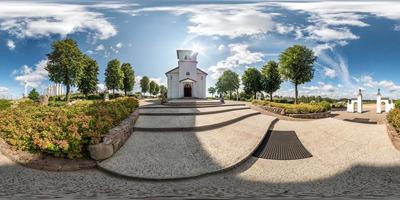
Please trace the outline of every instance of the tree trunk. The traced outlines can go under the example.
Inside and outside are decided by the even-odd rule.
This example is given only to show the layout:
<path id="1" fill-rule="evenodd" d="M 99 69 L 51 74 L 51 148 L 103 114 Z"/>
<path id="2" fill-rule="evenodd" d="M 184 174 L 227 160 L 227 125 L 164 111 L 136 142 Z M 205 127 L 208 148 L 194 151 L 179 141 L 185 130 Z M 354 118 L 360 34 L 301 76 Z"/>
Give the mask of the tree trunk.
<path id="1" fill-rule="evenodd" d="M 232 100 L 232 91 L 229 91 L 229 100 Z"/>
<path id="2" fill-rule="evenodd" d="M 125 94 L 126 97 L 127 95 L 127 90 L 124 90 Z"/>
<path id="3" fill-rule="evenodd" d="M 115 89 L 113 87 L 113 95 L 115 95 Z"/>
<path id="4" fill-rule="evenodd" d="M 66 102 L 68 103 L 70 101 L 70 97 L 69 92 L 70 94 L 70 87 L 68 83 L 66 86 Z"/>
<path id="5" fill-rule="evenodd" d="M 271 91 L 270 96 L 270 100 L 272 103 L 273 99 L 273 95 L 272 97 L 273 93 Z"/>
<path id="6" fill-rule="evenodd" d="M 298 102 L 298 84 L 295 84 L 295 104 L 299 103 Z"/>
<path id="7" fill-rule="evenodd" d="M 258 92 L 254 92 L 254 99 L 257 99 L 257 95 L 256 97 L 257 93 Z"/>
<path id="8" fill-rule="evenodd" d="M 239 93 L 238 88 L 236 92 L 237 92 L 237 101 L 239 101 Z"/>

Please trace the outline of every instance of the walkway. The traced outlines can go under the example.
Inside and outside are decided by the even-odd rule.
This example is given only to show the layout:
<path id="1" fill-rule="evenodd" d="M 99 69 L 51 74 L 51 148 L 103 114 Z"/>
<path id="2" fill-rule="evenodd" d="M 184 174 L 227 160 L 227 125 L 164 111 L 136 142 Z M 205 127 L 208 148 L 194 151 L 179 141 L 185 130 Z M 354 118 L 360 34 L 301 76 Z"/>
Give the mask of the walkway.
<path id="1" fill-rule="evenodd" d="M 133 178 L 156 179 L 173 179 L 193 177 L 213 173 L 233 167 L 250 157 L 261 141 L 274 118 L 260 113 L 240 104 L 219 105 L 218 102 L 196 102 L 196 108 L 191 108 L 194 104 L 184 102 L 178 106 L 157 106 L 147 107 L 140 110 L 141 114 L 135 125 L 135 131 L 122 148 L 111 158 L 100 163 L 101 168 L 115 174 Z"/>

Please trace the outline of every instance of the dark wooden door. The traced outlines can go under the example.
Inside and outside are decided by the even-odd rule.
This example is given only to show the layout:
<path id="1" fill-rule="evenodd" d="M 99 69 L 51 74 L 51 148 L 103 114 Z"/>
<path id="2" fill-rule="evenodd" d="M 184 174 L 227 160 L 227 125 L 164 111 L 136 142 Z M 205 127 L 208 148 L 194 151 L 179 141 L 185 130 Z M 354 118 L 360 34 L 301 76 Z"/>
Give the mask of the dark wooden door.
<path id="1" fill-rule="evenodd" d="M 187 84 L 184 86 L 184 97 L 192 97 L 192 89 L 191 85 Z"/>

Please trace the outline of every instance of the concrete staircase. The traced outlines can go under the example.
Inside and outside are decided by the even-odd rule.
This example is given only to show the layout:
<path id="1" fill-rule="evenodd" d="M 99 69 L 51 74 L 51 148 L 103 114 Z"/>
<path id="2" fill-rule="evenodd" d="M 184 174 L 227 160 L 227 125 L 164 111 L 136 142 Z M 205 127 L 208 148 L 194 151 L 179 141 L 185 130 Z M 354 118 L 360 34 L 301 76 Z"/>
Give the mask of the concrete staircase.
<path id="1" fill-rule="evenodd" d="M 109 172 L 126 177 L 148 179 L 175 179 L 193 177 L 213 173 L 232 168 L 250 157 L 262 140 L 271 123 L 275 118 L 261 114 L 242 104 L 219 104 L 219 102 L 187 102 L 177 102 L 167 105 L 156 105 L 140 108 L 140 115 L 137 121 L 132 135 L 121 149 L 111 158 L 98 164 L 100 168 Z"/>

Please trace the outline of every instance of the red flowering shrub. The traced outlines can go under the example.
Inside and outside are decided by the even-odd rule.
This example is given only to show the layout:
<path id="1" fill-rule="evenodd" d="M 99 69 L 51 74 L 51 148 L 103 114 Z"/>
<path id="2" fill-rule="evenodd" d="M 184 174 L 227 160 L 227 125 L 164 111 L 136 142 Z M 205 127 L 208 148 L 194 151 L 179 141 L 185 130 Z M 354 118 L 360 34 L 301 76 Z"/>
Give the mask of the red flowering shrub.
<path id="1" fill-rule="evenodd" d="M 135 98 L 120 98 L 111 101 L 105 102 L 98 101 L 91 104 L 85 103 L 68 106 L 53 107 L 28 104 L 21 104 L 17 107 L 0 111 L 0 136 L 8 143 L 18 149 L 33 152 L 44 152 L 59 157 L 77 158 L 85 156 L 88 144 L 96 144 L 100 142 L 103 135 L 110 129 L 116 126 L 138 107 L 138 100 Z"/>

